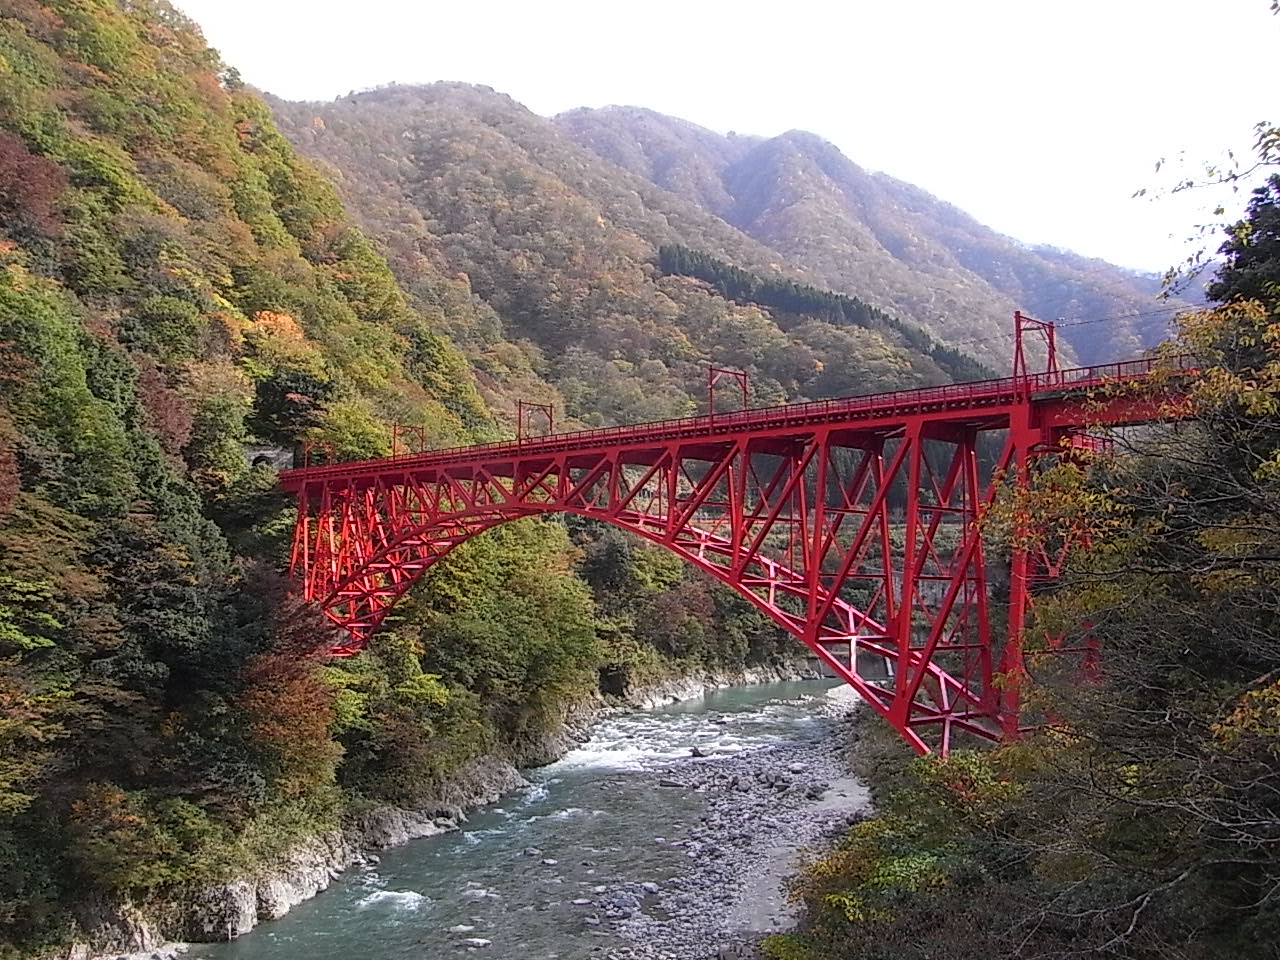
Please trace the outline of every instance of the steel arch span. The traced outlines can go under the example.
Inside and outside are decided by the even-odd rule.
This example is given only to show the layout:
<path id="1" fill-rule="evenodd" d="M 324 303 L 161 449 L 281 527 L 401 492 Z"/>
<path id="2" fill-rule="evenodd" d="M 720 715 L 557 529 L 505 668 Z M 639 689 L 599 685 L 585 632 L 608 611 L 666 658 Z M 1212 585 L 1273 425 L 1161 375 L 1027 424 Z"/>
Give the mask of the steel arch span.
<path id="1" fill-rule="evenodd" d="M 983 544 L 983 518 L 1001 483 L 1026 484 L 1032 461 L 1089 445 L 1085 427 L 1179 418 L 1186 406 L 1181 393 L 1154 361 L 1144 361 L 764 409 L 292 470 L 281 474 L 282 485 L 299 497 L 291 566 L 305 592 L 350 638 L 333 653 L 355 654 L 419 576 L 463 541 L 518 517 L 568 512 L 610 523 L 667 548 L 742 595 L 798 639 L 894 726 L 917 751 L 947 750 L 959 730 L 992 740 L 1017 736 L 1024 665 L 1022 647 L 1025 619 L 1039 582 L 1054 574 L 1054 557 L 1014 546 L 998 565 Z"/>

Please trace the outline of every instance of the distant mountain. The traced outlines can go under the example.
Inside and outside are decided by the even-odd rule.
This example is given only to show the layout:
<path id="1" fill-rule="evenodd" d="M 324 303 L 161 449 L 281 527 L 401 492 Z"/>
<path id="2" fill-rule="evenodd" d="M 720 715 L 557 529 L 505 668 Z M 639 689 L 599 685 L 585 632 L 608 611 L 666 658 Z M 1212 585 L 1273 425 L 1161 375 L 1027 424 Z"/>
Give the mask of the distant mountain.
<path id="1" fill-rule="evenodd" d="M 1170 304 L 1157 302 L 1159 278 L 1048 247 L 1032 248 L 990 230 L 957 208 L 897 179 L 860 168 L 831 144 L 811 134 L 794 131 L 769 139 L 718 134 L 679 119 L 632 107 L 574 110 L 554 118 L 558 128 L 602 157 L 699 206 L 777 252 L 790 267 L 925 327 L 954 343 L 1004 334 L 1015 307 L 1044 318 L 1079 318 L 1102 321 L 1064 332 L 1083 361 L 1129 356 L 1161 337 Z"/>
<path id="2" fill-rule="evenodd" d="M 749 371 L 755 404 L 946 382 L 961 367 L 931 355 L 911 331 L 889 322 L 849 323 L 820 312 L 787 312 L 747 298 L 732 299 L 705 279 L 664 272 L 657 261 L 660 246 L 681 246 L 767 278 L 825 285 L 818 272 L 792 266 L 788 258 L 702 206 L 619 166 L 578 143 L 553 123 L 492 90 L 455 83 L 420 87 L 390 87 L 321 104 L 273 102 L 279 124 L 299 149 L 326 165 L 364 226 L 378 238 L 395 271 L 428 317 L 443 312 L 442 324 L 470 358 L 487 400 L 501 413 L 519 394 L 561 403 L 569 421 L 592 424 L 686 415 L 703 409 L 707 361 Z M 438 277 L 453 276 L 483 304 L 484 320 L 477 324 L 464 310 L 451 322 L 442 292 Z M 998 359 L 986 343 L 974 349 L 983 358 Z"/>
<path id="3" fill-rule="evenodd" d="M 393 86 L 321 103 L 271 102 L 281 129 L 296 147 L 328 168 L 354 215 L 375 236 L 420 310 L 435 318 L 469 357 L 486 401 L 506 420 L 518 395 L 560 404 L 567 423 L 596 424 L 685 415 L 703 409 L 706 362 L 742 367 L 751 374 L 754 403 L 780 402 L 941 382 L 973 375 L 975 363 L 929 346 L 931 336 L 1001 373 L 1009 367 L 1012 312 L 1105 321 L 1064 329 L 1067 362 L 1129 357 L 1157 339 L 1170 306 L 1157 302 L 1157 279 L 1057 250 L 1027 247 L 982 226 L 958 209 L 898 180 L 862 170 L 823 139 L 797 131 L 769 139 L 719 134 L 678 119 L 635 108 L 582 109 L 548 120 L 487 87 L 442 82 L 425 86 Z M 710 273 L 663 270 L 658 253 L 664 247 L 681 248 L 687 261 L 713 265 Z M 743 292 L 794 283 L 808 292 L 801 298 L 753 298 Z M 779 307 L 779 303 L 831 304 L 854 298 L 838 311 Z M 735 269 L 749 272 L 748 283 L 716 283 Z"/>

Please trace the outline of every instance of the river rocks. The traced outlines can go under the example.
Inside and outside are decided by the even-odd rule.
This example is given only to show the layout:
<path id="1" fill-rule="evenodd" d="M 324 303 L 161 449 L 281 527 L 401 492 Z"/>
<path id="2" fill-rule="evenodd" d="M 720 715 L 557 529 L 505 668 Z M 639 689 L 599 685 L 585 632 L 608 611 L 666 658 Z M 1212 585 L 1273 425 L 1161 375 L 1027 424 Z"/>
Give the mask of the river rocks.
<path id="1" fill-rule="evenodd" d="M 112 903 L 93 895 L 80 904 L 76 914 L 77 924 L 87 937 L 106 955 L 113 958 L 119 956 L 137 957 L 160 951 L 169 951 L 171 955 L 181 945 L 166 943 L 166 939 L 156 923 L 131 903 Z M 66 960 L 89 960 L 92 952 L 88 944 L 82 941 L 70 944 L 65 955 Z"/>
<path id="2" fill-rule="evenodd" d="M 185 938 L 203 941 L 233 939 L 247 932 L 261 921 L 280 918 L 293 907 L 327 888 L 343 869 L 362 860 L 361 847 L 350 832 L 334 831 L 328 834 L 307 839 L 266 866 L 258 876 L 199 888 L 188 895 L 183 906 L 183 933 Z M 380 822 L 378 830 L 407 829 L 406 824 L 421 824 L 421 820 L 406 817 L 389 817 Z"/>
<path id="3" fill-rule="evenodd" d="M 456 820 L 435 816 L 434 811 L 428 812 L 412 811 L 399 808 L 383 807 L 366 812 L 356 819 L 353 827 L 365 844 L 379 849 L 402 844 L 410 840 L 443 832 L 448 828 L 437 825 L 438 819 L 453 825 Z"/>
<path id="4" fill-rule="evenodd" d="M 793 871 L 796 853 L 861 816 L 867 800 L 865 790 L 849 778 L 840 756 L 840 738 L 834 736 L 822 742 L 784 745 L 734 756 L 713 758 L 696 764 L 677 762 L 649 774 L 658 783 L 676 783 L 705 796 L 706 812 L 694 828 L 668 842 L 685 850 L 690 867 L 660 886 L 651 882 L 631 886 L 645 900 L 632 905 L 602 896 L 595 903 L 613 923 L 632 944 L 605 952 L 606 960 L 758 960 L 755 942 L 761 934 L 786 929 L 794 920 L 783 890 L 784 879 Z M 834 698 L 827 711 L 834 719 L 850 707 Z"/>
<path id="5" fill-rule="evenodd" d="M 252 929 L 258 921 L 258 906 L 256 885 L 246 879 L 201 888 L 192 895 L 188 903 L 188 916 L 185 934 L 188 939 L 211 941 L 233 939 Z M 327 884 L 327 870 L 324 875 Z"/>
<path id="6" fill-rule="evenodd" d="M 493 803 L 506 794 L 527 784 L 511 761 L 493 756 L 483 756 L 468 762 L 454 774 L 450 783 L 440 788 L 435 801 L 436 805 L 449 807 L 447 814 L 460 822 L 464 820 L 463 813 L 465 809 Z"/>
<path id="7" fill-rule="evenodd" d="M 181 943 L 167 943 L 157 948 L 109 957 L 109 960 L 176 960 L 189 951 L 189 945 Z M 68 960 L 81 960 L 88 957 L 87 947 L 81 946 L 79 952 L 75 950 L 68 954 Z"/>
<path id="8" fill-rule="evenodd" d="M 257 921 L 277 919 L 293 907 L 323 890 L 348 866 L 363 859 L 360 848 L 349 834 L 335 831 L 323 836 L 309 839 L 299 844 L 273 864 L 271 869 L 256 881 Z"/>
<path id="9" fill-rule="evenodd" d="M 459 945 L 472 949 L 482 949 L 492 946 L 492 940 L 484 938 L 474 937 L 476 938 L 469 938 L 459 941 Z"/>
<path id="10" fill-rule="evenodd" d="M 604 707 L 604 702 L 597 691 L 578 701 L 562 706 L 558 723 L 545 730 L 529 734 L 512 745 L 518 764 L 523 767 L 537 767 L 547 765 L 557 760 L 576 745 L 589 739 L 591 726 Z"/>
<path id="11" fill-rule="evenodd" d="M 448 928 L 447 932 L 454 934 L 461 934 L 473 932 L 476 928 L 474 925 L 459 924 Z"/>
<path id="12" fill-rule="evenodd" d="M 232 940 L 250 931 L 258 922 L 280 918 L 293 907 L 326 889 L 342 871 L 353 865 L 370 862 L 367 851 L 402 844 L 410 840 L 449 831 L 465 820 L 465 808 L 490 803 L 526 782 L 510 762 L 494 757 L 482 757 L 465 764 L 452 782 L 416 810 L 386 807 L 368 810 L 351 819 L 343 829 L 307 839 L 263 867 L 253 876 L 201 887 L 188 892 L 177 910 L 176 932 L 185 939 L 203 941 Z M 481 898 L 497 896 L 483 889 L 473 894 Z M 109 939 L 101 933 L 94 939 L 99 943 Z M 152 935 L 157 947 L 164 938 Z"/>

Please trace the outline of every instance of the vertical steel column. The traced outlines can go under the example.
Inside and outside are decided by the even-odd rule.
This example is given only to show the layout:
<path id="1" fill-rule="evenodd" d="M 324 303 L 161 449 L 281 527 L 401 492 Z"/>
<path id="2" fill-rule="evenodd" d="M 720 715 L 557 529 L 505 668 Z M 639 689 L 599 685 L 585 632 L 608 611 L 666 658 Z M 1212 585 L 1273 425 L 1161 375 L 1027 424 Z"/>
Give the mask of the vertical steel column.
<path id="1" fill-rule="evenodd" d="M 991 651 L 991 638 L 985 556 L 982 525 L 985 501 L 979 478 L 976 432 L 970 432 L 966 439 L 964 478 L 965 525 L 967 534 L 976 540 L 972 561 L 974 576 L 972 586 L 972 603 L 976 616 L 977 647 L 966 651 L 966 681 L 972 689 L 974 673 L 979 678 L 981 710 L 985 716 L 996 717 L 999 707 L 996 698 Z"/>
<path id="2" fill-rule="evenodd" d="M 289 566 L 290 576 L 302 579 L 304 599 L 311 600 L 310 589 L 311 580 L 310 533 L 311 518 L 310 513 L 310 498 L 309 485 L 305 483 L 300 486 L 296 500 L 296 514 Z"/>
<path id="3" fill-rule="evenodd" d="M 804 568 L 807 587 L 806 610 L 806 620 L 809 629 L 816 631 L 818 627 L 815 618 L 819 603 L 822 584 L 821 570 L 825 552 L 827 483 L 829 463 L 831 455 L 829 430 L 816 431 L 813 441 L 817 450 L 817 462 L 813 505 L 809 513 L 813 516 L 802 518 L 805 535 L 806 554 Z"/>
<path id="4" fill-rule="evenodd" d="M 745 508 L 747 481 L 750 470 L 750 441 L 745 439 L 735 440 L 733 449 L 729 455 L 732 459 L 727 476 L 728 505 L 732 557 L 736 558 L 741 552 L 742 543 L 746 532 L 746 522 L 747 512 Z"/>
<path id="5" fill-rule="evenodd" d="M 1008 628 L 999 671 L 1001 684 L 999 703 L 999 716 L 1003 735 L 1008 739 L 1017 738 L 1022 687 L 1025 681 L 1026 671 L 1023 645 L 1030 594 L 1029 518 L 1025 515 L 1025 507 L 1016 499 L 1028 489 L 1030 478 L 1030 457 L 1038 436 L 1031 423 L 1032 409 L 1028 402 L 1017 409 L 1015 422 L 1010 423 L 1009 443 L 1010 447 L 1009 467 L 1012 473 L 1014 493 L 1014 517 L 1009 576 Z"/>
<path id="6" fill-rule="evenodd" d="M 890 527 L 889 505 L 886 486 L 890 484 L 892 478 L 886 475 L 884 459 L 884 441 L 880 440 L 875 451 L 873 464 L 876 492 L 876 498 L 869 507 L 869 511 L 877 510 L 880 529 L 880 543 L 884 598 L 884 619 L 886 624 L 893 624 L 896 610 L 894 589 L 895 585 Z"/>
<path id="7" fill-rule="evenodd" d="M 890 716 L 892 722 L 905 728 L 910 718 L 911 701 L 907 694 L 908 684 L 911 675 L 913 623 L 918 585 L 916 577 L 916 556 L 919 544 L 920 506 L 919 491 L 922 457 L 923 423 L 915 418 L 908 426 L 901 442 L 906 446 L 907 466 L 907 492 L 904 521 L 905 533 L 902 584 L 896 619 L 892 625 L 891 643 L 896 644 L 897 650 L 893 703 Z"/>
<path id="8" fill-rule="evenodd" d="M 1024 381 L 1021 385 L 1025 391 L 1026 379 L 1031 375 L 1025 354 L 1026 332 L 1035 332 L 1041 336 L 1046 346 L 1046 373 L 1055 374 L 1059 371 L 1056 346 L 1056 328 L 1053 322 L 1040 320 L 1027 316 L 1016 310 L 1014 314 L 1015 328 L 1015 340 L 1013 362 L 1013 376 Z"/>

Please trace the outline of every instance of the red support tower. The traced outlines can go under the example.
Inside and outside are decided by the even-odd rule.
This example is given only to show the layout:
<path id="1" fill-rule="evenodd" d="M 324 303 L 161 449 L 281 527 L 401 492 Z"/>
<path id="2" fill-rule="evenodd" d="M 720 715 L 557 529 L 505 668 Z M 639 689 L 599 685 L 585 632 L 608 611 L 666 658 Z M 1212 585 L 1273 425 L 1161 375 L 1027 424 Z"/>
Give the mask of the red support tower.
<path id="1" fill-rule="evenodd" d="M 1066 371 L 1026 372 L 1019 335 L 1016 377 L 530 438 L 430 452 L 423 455 L 313 467 L 283 473 L 282 484 L 299 498 L 291 566 L 305 592 L 347 635 L 334 654 L 355 654 L 422 573 L 462 541 L 514 518 L 547 513 L 573 513 L 606 521 L 664 547 L 738 592 L 798 639 L 897 728 L 916 751 L 948 750 L 957 732 L 998 740 L 1018 735 L 1026 613 L 1046 570 L 1045 557 L 1015 544 L 1004 575 L 983 536 L 985 512 L 1003 483 L 1027 484 L 1034 459 L 1063 451 L 1084 426 L 1169 420 L 1176 388 L 1146 360 Z M 1095 388 L 1145 380 L 1160 384 L 1157 395 Z M 1001 437 L 994 460 L 979 455 L 981 438 Z M 1048 337 L 1053 362 L 1052 325 L 1035 324 Z"/>
<path id="2" fill-rule="evenodd" d="M 1026 377 L 1030 372 L 1025 351 L 1027 335 L 1039 336 L 1045 345 L 1046 355 L 1044 373 L 1055 374 L 1059 373 L 1056 339 L 1056 327 L 1052 321 L 1044 321 L 1026 316 L 1019 311 L 1014 312 L 1015 329 L 1015 341 L 1013 361 L 1013 374 L 1015 378 Z"/>
<path id="3" fill-rule="evenodd" d="M 426 427 L 422 425 L 417 425 L 394 423 L 392 427 L 391 452 L 392 457 L 416 452 L 421 454 L 426 448 Z M 411 444 L 412 439 L 416 439 L 416 451 Z M 411 438 L 411 440 L 405 440 L 401 438 Z"/>

